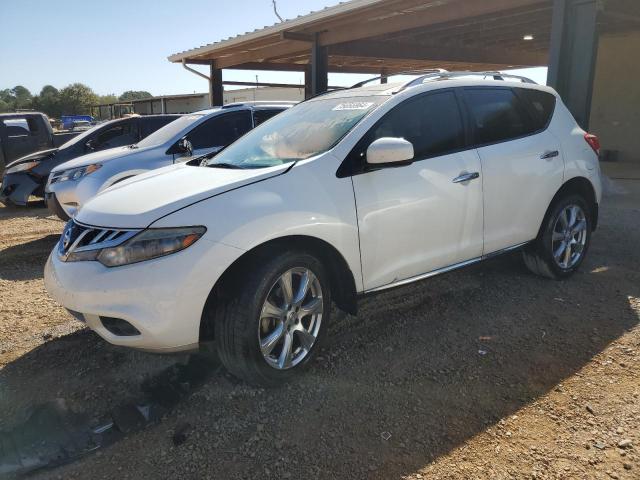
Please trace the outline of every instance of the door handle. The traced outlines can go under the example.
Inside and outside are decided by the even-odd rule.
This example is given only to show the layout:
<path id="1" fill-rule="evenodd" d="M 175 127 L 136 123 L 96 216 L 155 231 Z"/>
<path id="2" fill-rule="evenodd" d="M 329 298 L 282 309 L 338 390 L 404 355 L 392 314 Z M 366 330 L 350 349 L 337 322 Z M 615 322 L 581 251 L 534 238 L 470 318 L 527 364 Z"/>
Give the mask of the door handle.
<path id="1" fill-rule="evenodd" d="M 553 150 L 555 151 L 547 151 L 542 154 L 541 154 L 540 158 L 543 159 L 549 159 L 554 158 L 559 156 L 559 151 L 557 150 Z"/>
<path id="2" fill-rule="evenodd" d="M 470 173 L 465 173 L 460 175 L 452 180 L 453 183 L 462 183 L 470 181 L 479 178 L 480 174 L 477 172 L 474 172 Z"/>

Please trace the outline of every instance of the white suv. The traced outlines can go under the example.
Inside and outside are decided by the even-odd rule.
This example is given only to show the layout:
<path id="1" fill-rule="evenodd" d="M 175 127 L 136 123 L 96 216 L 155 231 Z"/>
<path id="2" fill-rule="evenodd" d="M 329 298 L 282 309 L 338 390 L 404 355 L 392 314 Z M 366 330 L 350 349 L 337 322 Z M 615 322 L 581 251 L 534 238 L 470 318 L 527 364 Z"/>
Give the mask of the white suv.
<path id="1" fill-rule="evenodd" d="M 601 193 L 597 138 L 582 131 L 554 90 L 523 81 L 477 78 L 468 74 L 442 73 L 425 76 L 404 84 L 375 85 L 335 91 L 306 101 L 265 122 L 201 166 L 173 165 L 122 182 L 89 201 L 69 224 L 46 264 L 45 277 L 48 292 L 100 335 L 113 344 L 164 352 L 192 349 L 202 342 L 214 340 L 222 363 L 234 374 L 253 383 L 275 384 L 285 380 L 311 360 L 326 332 L 332 304 L 355 314 L 359 295 L 408 284 L 520 247 L 527 265 L 534 272 L 552 278 L 569 277 L 583 262 L 596 224 Z"/>

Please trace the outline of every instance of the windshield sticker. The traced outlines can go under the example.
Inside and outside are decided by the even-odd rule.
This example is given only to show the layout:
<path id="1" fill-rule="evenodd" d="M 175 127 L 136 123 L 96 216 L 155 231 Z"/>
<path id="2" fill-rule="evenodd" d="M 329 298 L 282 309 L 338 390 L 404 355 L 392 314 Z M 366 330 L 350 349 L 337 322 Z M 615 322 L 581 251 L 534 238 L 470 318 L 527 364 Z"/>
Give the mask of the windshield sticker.
<path id="1" fill-rule="evenodd" d="M 372 102 L 350 102 L 348 103 L 342 103 L 335 106 L 332 110 L 336 111 L 345 110 L 366 110 L 375 104 Z"/>

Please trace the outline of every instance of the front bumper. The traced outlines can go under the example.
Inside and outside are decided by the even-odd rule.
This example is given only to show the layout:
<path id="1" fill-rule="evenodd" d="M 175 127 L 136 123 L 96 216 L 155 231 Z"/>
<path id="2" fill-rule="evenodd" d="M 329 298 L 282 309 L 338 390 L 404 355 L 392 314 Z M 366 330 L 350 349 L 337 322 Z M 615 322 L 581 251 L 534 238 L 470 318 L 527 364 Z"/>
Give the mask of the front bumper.
<path id="1" fill-rule="evenodd" d="M 24 173 L 13 173 L 2 176 L 2 182 L 0 188 L 0 203 L 7 204 L 26 206 L 31 195 L 43 196 L 44 181 L 40 181 L 31 175 Z"/>
<path id="2" fill-rule="evenodd" d="M 200 323 L 205 302 L 216 281 L 229 265 L 242 254 L 241 250 L 202 238 L 190 247 L 180 252 L 156 259 L 110 269 L 96 261 L 62 262 L 58 256 L 56 245 L 45 266 L 45 287 L 53 298 L 68 309 L 82 314 L 89 327 L 110 343 L 149 351 L 170 352 L 192 349 L 199 341 Z M 141 334 L 133 336 L 119 336 L 108 331 L 101 322 L 100 316 L 122 319 L 134 326 Z"/>

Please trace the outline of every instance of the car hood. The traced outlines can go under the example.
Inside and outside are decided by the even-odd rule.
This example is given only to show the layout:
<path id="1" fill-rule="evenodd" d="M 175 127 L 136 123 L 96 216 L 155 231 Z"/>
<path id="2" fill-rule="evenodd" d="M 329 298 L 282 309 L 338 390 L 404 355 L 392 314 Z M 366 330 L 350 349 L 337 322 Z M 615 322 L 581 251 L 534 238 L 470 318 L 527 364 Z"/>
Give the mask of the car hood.
<path id="1" fill-rule="evenodd" d="M 51 155 L 55 153 L 60 149 L 56 148 L 53 148 L 51 149 L 47 149 L 34 152 L 13 161 L 6 165 L 7 169 L 19 164 L 31 161 L 38 160 Z"/>
<path id="2" fill-rule="evenodd" d="M 81 167 L 97 163 L 101 163 L 126 156 L 137 154 L 147 149 L 131 148 L 128 146 L 124 146 L 98 151 L 83 155 L 59 165 L 52 170 L 52 172 L 58 172 L 64 170 Z M 154 147 L 146 147 L 150 149 Z"/>
<path id="3" fill-rule="evenodd" d="M 189 166 L 185 164 L 177 164 L 154 170 L 119 183 L 105 190 L 87 202 L 75 217 L 77 221 L 88 225 L 113 228 L 146 228 L 160 218 L 195 203 L 253 183 L 285 173 L 293 164 L 287 164 L 261 169 L 227 169 Z"/>

